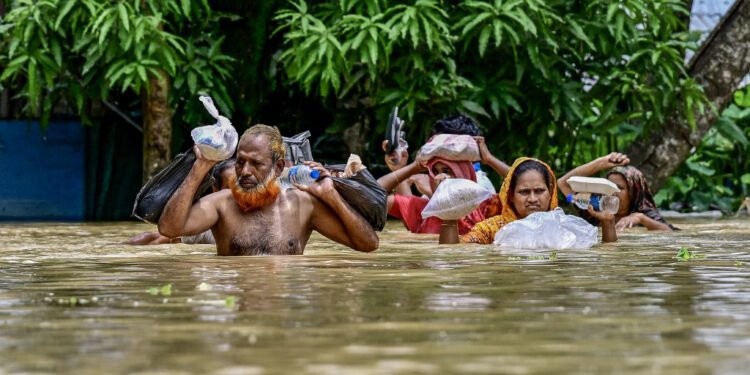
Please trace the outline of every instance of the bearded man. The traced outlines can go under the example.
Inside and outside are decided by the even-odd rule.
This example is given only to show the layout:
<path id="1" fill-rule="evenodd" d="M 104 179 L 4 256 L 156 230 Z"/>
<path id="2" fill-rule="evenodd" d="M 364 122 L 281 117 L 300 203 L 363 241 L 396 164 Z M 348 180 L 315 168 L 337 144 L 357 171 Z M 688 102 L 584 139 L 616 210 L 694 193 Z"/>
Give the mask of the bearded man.
<path id="1" fill-rule="evenodd" d="M 210 228 L 216 240 L 218 255 L 287 255 L 302 254 L 313 229 L 330 239 L 359 251 L 369 252 L 378 248 L 379 240 L 373 229 L 362 216 L 350 207 L 337 192 L 325 169 L 315 162 L 308 165 L 320 172 L 322 177 L 310 186 L 299 186 L 295 189 L 282 190 L 276 180 L 283 170 L 285 149 L 279 129 L 264 125 L 255 125 L 246 131 L 240 139 L 235 164 L 236 177 L 231 184 L 231 190 L 223 190 L 207 196 L 192 204 L 192 198 L 204 177 L 217 162 L 202 158 L 199 150 L 195 147 L 196 160 L 187 178 L 168 202 L 161 216 L 158 227 L 161 234 L 170 237 L 196 234 Z"/>

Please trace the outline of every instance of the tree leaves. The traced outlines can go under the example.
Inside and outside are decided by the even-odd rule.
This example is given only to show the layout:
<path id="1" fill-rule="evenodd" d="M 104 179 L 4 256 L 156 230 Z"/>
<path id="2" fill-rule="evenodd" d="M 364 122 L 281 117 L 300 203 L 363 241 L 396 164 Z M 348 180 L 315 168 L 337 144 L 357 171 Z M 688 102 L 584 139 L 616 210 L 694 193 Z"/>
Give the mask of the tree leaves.
<path id="1" fill-rule="evenodd" d="M 10 80 L 24 84 L 32 114 L 38 109 L 38 103 L 43 103 L 42 119 L 46 119 L 53 106 L 52 98 L 67 97 L 79 112 L 86 110 L 83 103 L 93 98 L 101 98 L 113 90 L 140 92 L 148 84 L 151 77 L 160 76 L 162 69 L 174 78 L 192 72 L 187 85 L 180 85 L 181 80 L 172 79 L 178 98 L 186 94 L 192 96 L 203 90 L 217 89 L 217 95 L 225 95 L 218 101 L 231 105 L 232 101 L 218 83 L 229 77 L 231 58 L 221 53 L 222 38 L 215 39 L 211 37 L 218 28 L 217 19 L 211 17 L 210 10 L 205 0 L 116 1 L 82 0 L 50 0 L 20 2 L 12 4 L 0 27 L 12 31 L 1 35 L 0 45 L 10 58 L 10 63 L 0 77 L 0 81 Z M 41 84 L 40 78 L 46 83 L 46 88 Z"/>

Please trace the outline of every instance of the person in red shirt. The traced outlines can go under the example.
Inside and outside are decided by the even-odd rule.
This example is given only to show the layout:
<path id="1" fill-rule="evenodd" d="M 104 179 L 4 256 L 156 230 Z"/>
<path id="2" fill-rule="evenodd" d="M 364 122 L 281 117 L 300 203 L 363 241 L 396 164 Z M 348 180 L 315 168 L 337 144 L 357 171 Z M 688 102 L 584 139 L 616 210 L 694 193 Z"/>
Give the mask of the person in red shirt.
<path id="1" fill-rule="evenodd" d="M 442 222 L 438 217 L 432 217 L 422 220 L 421 212 L 429 201 L 429 197 L 441 181 L 447 178 L 462 178 L 477 181 L 473 165 L 470 160 L 460 161 L 453 161 L 435 157 L 422 164 L 415 161 L 408 165 L 408 154 L 406 150 L 400 150 L 402 154 L 395 158 L 391 155 L 386 155 L 385 160 L 392 172 L 377 180 L 385 190 L 394 193 L 388 196 L 388 214 L 401 220 L 409 231 L 413 233 L 439 233 Z M 439 134 L 458 134 L 474 136 L 480 151 L 481 163 L 489 166 L 502 176 L 508 173 L 509 166 L 492 155 L 489 151 L 483 137 L 478 136 L 479 132 L 478 126 L 467 116 L 460 115 L 445 118 L 437 122 L 433 127 L 433 136 Z M 464 218 L 458 221 L 459 234 L 467 233 L 476 224 L 498 210 L 492 210 L 489 199 Z M 414 196 L 411 192 L 411 184 L 416 186 L 423 196 Z M 386 148 L 387 142 L 382 147 Z"/>

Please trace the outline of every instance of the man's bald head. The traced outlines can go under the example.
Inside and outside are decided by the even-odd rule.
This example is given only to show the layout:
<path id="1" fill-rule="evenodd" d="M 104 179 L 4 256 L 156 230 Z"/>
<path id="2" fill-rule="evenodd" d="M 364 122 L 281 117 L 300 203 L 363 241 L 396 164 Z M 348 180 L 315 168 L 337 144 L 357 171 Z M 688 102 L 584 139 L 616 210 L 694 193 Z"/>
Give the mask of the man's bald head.
<path id="1" fill-rule="evenodd" d="M 240 148 L 248 139 L 253 139 L 259 136 L 265 136 L 269 143 L 269 148 L 272 155 L 272 162 L 275 163 L 276 161 L 284 159 L 286 150 L 283 141 L 281 134 L 277 128 L 262 124 L 257 124 L 246 130 L 242 135 L 239 141 Z"/>

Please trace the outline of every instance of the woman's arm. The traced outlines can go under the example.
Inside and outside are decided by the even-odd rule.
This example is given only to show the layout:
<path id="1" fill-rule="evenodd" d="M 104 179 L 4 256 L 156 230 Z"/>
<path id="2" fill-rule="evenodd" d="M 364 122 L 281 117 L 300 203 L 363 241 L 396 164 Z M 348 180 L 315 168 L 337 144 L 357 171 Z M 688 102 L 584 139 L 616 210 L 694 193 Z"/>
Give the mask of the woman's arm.
<path id="1" fill-rule="evenodd" d="M 567 181 L 570 178 L 574 176 L 588 177 L 607 169 L 628 164 L 630 160 L 625 154 L 614 152 L 598 158 L 588 163 L 575 168 L 560 178 L 558 180 L 558 187 L 562 194 L 567 197 L 569 194 L 573 193 L 572 189 Z"/>
<path id="2" fill-rule="evenodd" d="M 383 176 L 377 180 L 380 185 L 389 193 L 395 189 L 398 185 L 406 181 L 409 177 L 413 175 L 421 172 L 426 169 L 421 165 L 415 161 L 408 165 L 402 168 L 396 170 L 388 174 Z"/>
<path id="3" fill-rule="evenodd" d="M 588 206 L 588 214 L 597 219 L 601 223 L 602 233 L 602 243 L 612 242 L 616 242 L 617 238 L 615 222 L 615 216 L 612 212 L 607 212 L 595 211 L 592 206 Z"/>
<path id="4" fill-rule="evenodd" d="M 457 220 L 444 220 L 441 225 L 441 228 L 439 236 L 439 244 L 455 244 L 459 243 L 458 227 Z"/>
<path id="5" fill-rule="evenodd" d="M 507 174 L 510 168 L 507 164 L 495 157 L 489 150 L 486 144 L 484 137 L 476 136 L 474 138 L 479 148 L 480 154 L 480 162 L 485 165 L 489 165 L 492 169 L 502 177 L 506 177 Z"/>
<path id="6" fill-rule="evenodd" d="M 672 229 L 669 225 L 655 220 L 650 218 L 644 214 L 640 212 L 634 212 L 627 216 L 622 218 L 617 222 L 616 227 L 617 230 L 623 230 L 627 228 L 633 227 L 635 225 L 641 225 L 645 227 L 649 230 L 671 231 Z"/>

